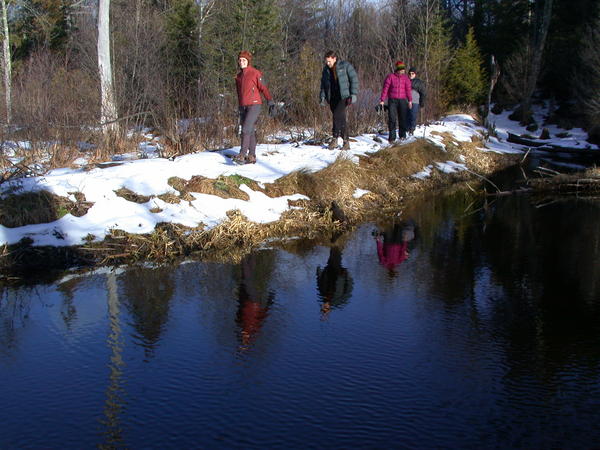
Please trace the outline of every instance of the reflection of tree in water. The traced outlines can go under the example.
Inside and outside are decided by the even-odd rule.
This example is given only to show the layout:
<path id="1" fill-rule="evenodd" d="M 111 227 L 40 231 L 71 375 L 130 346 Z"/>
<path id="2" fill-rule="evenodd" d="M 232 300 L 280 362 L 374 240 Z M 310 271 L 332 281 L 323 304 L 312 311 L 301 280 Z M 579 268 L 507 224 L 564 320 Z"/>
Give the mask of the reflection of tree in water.
<path id="1" fill-rule="evenodd" d="M 20 335 L 27 325 L 27 321 L 31 308 L 31 303 L 35 290 L 22 288 L 18 289 L 6 288 L 0 291 L 0 353 L 8 355 L 16 351 L 19 343 Z"/>
<path id="2" fill-rule="evenodd" d="M 122 334 L 120 318 L 120 310 L 121 304 L 118 296 L 117 281 L 116 275 L 114 272 L 107 275 L 107 292 L 109 323 L 110 327 L 107 342 L 111 355 L 110 360 L 108 365 L 110 370 L 109 381 L 106 391 L 106 396 L 104 412 L 104 416 L 101 421 L 105 428 L 103 431 L 104 442 L 98 447 L 110 449 L 122 446 L 123 440 L 123 432 L 121 422 L 121 416 L 124 406 L 124 392 L 122 379 L 125 364 L 122 357 L 123 347 Z"/>
<path id="3" fill-rule="evenodd" d="M 507 293 L 508 304 L 497 306 L 496 318 L 499 322 L 509 313 L 511 317 L 510 326 L 511 343 L 515 346 L 514 355 L 523 355 L 522 348 L 528 346 L 541 358 L 563 363 L 578 354 L 597 362 L 599 358 L 597 349 L 600 344 L 600 266 L 600 210 L 597 203 L 571 199 L 539 208 L 531 206 L 528 199 L 518 197 L 500 202 L 487 229 L 484 243 L 495 277 Z"/>
<path id="4" fill-rule="evenodd" d="M 512 375 L 534 363 L 534 372 L 543 377 L 545 369 L 554 374 L 570 360 L 585 360 L 597 365 L 599 358 L 597 349 L 600 344 L 600 266 L 600 210 L 597 203 L 571 199 L 536 208 L 526 196 L 502 198 L 483 206 L 476 214 L 467 214 L 465 195 L 447 199 L 440 198 L 431 202 L 429 209 L 434 226 L 424 232 L 422 225 L 429 226 L 419 220 L 423 244 L 428 247 L 431 278 L 428 285 L 433 298 L 444 299 L 446 306 L 468 306 L 475 325 L 482 320 L 479 300 L 486 302 L 486 324 L 494 329 L 496 334 L 507 338 L 507 355 Z M 483 273 L 488 273 L 493 286 L 502 287 L 502 293 L 491 294 L 480 282 Z"/>
<path id="5" fill-rule="evenodd" d="M 470 213 L 475 209 L 472 202 L 478 198 L 471 193 L 461 193 L 450 195 L 442 195 L 428 196 L 413 209 L 410 214 L 419 225 L 419 235 L 420 247 L 427 249 L 429 266 L 427 272 L 421 274 L 429 278 L 428 288 L 435 298 L 445 298 L 448 306 L 461 304 L 465 298 L 471 298 L 473 293 L 474 271 L 481 257 L 480 242 L 481 229 L 477 227 L 479 215 Z"/>
<path id="6" fill-rule="evenodd" d="M 273 302 L 275 293 L 269 290 L 270 278 L 274 268 L 275 253 L 271 251 L 258 251 L 245 256 L 240 264 L 240 281 L 238 289 L 238 308 L 236 319 L 239 331 L 239 338 L 242 349 L 247 349 L 256 339 L 269 313 L 269 308 Z"/>
<path id="7" fill-rule="evenodd" d="M 342 308 L 349 300 L 351 296 L 353 287 L 353 280 L 346 268 L 342 266 L 342 252 L 338 245 L 331 245 L 327 262 L 324 268 L 318 266 L 316 270 L 317 286 L 320 299 L 322 304 L 321 310 L 325 319 L 332 308 Z"/>
<path id="8" fill-rule="evenodd" d="M 75 277 L 67 281 L 61 283 L 56 286 L 57 291 L 63 294 L 62 296 L 61 315 L 67 329 L 71 330 L 77 318 L 77 310 L 74 302 L 75 292 L 78 286 L 81 282 L 81 277 Z"/>
<path id="9" fill-rule="evenodd" d="M 133 325 L 139 334 L 146 357 L 151 357 L 155 347 L 159 340 L 168 319 L 170 302 L 175 288 L 172 276 L 172 268 L 168 267 L 150 268 L 135 267 L 125 272 L 121 277 L 123 294 L 128 309 L 134 321 Z"/>

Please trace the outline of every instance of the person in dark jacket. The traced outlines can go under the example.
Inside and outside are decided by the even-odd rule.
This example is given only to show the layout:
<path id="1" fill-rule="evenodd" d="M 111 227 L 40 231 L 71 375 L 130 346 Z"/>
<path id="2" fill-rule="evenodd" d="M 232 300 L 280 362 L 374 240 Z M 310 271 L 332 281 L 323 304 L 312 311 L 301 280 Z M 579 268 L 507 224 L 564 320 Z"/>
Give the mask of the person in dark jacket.
<path id="1" fill-rule="evenodd" d="M 386 99 L 388 103 L 388 121 L 389 131 L 388 140 L 391 145 L 396 141 L 396 126 L 399 130 L 399 138 L 402 139 L 406 138 L 406 128 L 408 112 L 412 105 L 412 98 L 411 83 L 405 72 L 406 67 L 403 61 L 397 61 L 395 64 L 395 71 L 387 76 L 385 80 L 380 98 L 380 105 L 384 105 Z"/>
<path id="2" fill-rule="evenodd" d="M 262 73 L 258 70 L 251 66 L 252 58 L 252 54 L 247 51 L 241 51 L 238 56 L 238 61 L 239 71 L 236 77 L 236 83 L 239 105 L 239 116 L 241 127 L 241 144 L 240 153 L 233 159 L 239 163 L 256 163 L 256 124 L 261 108 L 262 101 L 261 94 L 265 97 L 269 106 L 269 115 L 273 115 L 275 106 L 270 93 L 263 79 Z"/>
<path id="3" fill-rule="evenodd" d="M 426 92 L 425 84 L 421 79 L 417 78 L 417 72 L 416 68 L 412 67 L 409 70 L 408 76 L 411 81 L 412 101 L 412 107 L 409 111 L 408 115 L 407 126 L 408 133 L 412 135 L 414 132 L 416 127 L 419 110 L 424 107 Z"/>
<path id="4" fill-rule="evenodd" d="M 335 52 L 330 51 L 325 54 L 325 65 L 322 72 L 320 91 L 320 105 L 325 106 L 328 102 L 333 116 L 333 124 L 332 131 L 333 139 L 329 145 L 329 149 L 335 149 L 338 145 L 338 136 L 343 139 L 342 151 L 350 148 L 349 144 L 348 133 L 346 122 L 346 107 L 356 102 L 359 89 L 359 82 L 357 73 L 354 67 L 348 61 L 339 61 Z"/>
<path id="5" fill-rule="evenodd" d="M 351 296 L 353 288 L 353 280 L 347 269 L 342 266 L 342 249 L 336 245 L 331 245 L 330 250 L 329 257 L 324 268 L 318 266 L 316 271 L 318 292 L 321 303 L 321 308 L 322 318 L 326 319 L 333 308 L 342 308 L 349 300 Z"/>

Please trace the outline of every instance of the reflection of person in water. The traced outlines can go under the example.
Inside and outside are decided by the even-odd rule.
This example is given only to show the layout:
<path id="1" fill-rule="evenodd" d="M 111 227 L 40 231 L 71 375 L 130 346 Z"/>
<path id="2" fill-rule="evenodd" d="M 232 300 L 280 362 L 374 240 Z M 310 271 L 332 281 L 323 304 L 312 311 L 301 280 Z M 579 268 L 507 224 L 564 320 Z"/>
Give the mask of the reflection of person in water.
<path id="1" fill-rule="evenodd" d="M 325 268 L 317 267 L 317 285 L 322 304 L 321 310 L 325 319 L 332 308 L 339 308 L 346 304 L 350 298 L 353 286 L 353 281 L 347 269 L 341 266 L 341 261 L 342 253 L 339 247 L 334 245 L 330 249 L 330 253 Z"/>
<path id="2" fill-rule="evenodd" d="M 268 290 L 268 277 L 272 271 L 272 257 L 271 252 L 255 252 L 244 257 L 241 263 L 241 281 L 238 290 L 238 302 L 239 302 L 236 322 L 239 327 L 241 344 L 245 349 L 255 340 L 268 314 L 269 307 L 273 303 L 274 293 Z"/>
<path id="3" fill-rule="evenodd" d="M 375 232 L 374 234 L 376 241 L 378 257 L 381 265 L 387 268 L 391 276 L 395 276 L 395 268 L 409 257 L 408 247 L 408 243 L 414 239 L 414 223 L 409 222 L 396 224 L 382 232 Z"/>

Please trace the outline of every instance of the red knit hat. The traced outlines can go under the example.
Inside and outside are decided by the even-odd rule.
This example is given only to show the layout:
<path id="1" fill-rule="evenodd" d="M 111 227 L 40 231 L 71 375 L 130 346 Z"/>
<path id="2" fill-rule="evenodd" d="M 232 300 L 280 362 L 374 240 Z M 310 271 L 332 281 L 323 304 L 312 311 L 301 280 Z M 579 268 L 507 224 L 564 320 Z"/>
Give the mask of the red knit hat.
<path id="1" fill-rule="evenodd" d="M 239 53 L 238 58 L 243 58 L 247 59 L 247 60 L 250 65 L 252 58 L 252 54 L 248 51 L 244 50 Z"/>
<path id="2" fill-rule="evenodd" d="M 405 70 L 406 68 L 406 66 L 404 62 L 402 61 L 396 61 L 395 66 L 397 71 L 398 70 Z"/>

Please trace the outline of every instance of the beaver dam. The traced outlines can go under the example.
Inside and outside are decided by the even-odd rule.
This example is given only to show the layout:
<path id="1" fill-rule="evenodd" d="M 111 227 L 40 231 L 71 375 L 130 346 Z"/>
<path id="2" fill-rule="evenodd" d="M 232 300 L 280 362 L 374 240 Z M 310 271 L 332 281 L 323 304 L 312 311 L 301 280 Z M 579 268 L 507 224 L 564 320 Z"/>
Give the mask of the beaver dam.
<path id="1" fill-rule="evenodd" d="M 349 228 L 393 210 L 400 211 L 407 200 L 423 193 L 460 185 L 482 194 L 501 195 L 535 191 L 559 193 L 593 194 L 598 191 L 599 175 L 596 168 L 567 175 L 538 167 L 536 177 L 527 179 L 518 189 L 503 189 L 490 180 L 491 176 L 504 168 L 525 163 L 528 158 L 521 152 L 509 154 L 482 151 L 483 143 L 477 135 L 468 140 L 458 140 L 450 133 L 433 131 L 432 135 L 443 143 L 443 147 L 423 139 L 357 155 L 342 153 L 331 163 L 316 171 L 299 169 L 266 183 L 235 173 L 212 177 L 193 175 L 186 177 L 170 176 L 167 181 L 170 191 L 159 195 L 138 192 L 125 186 L 114 190 L 114 195 L 133 206 L 146 205 L 148 215 L 159 215 L 167 209 L 190 205 L 201 194 L 228 201 L 246 201 L 252 196 L 286 201 L 284 209 L 278 219 L 262 223 L 236 207 L 226 210 L 226 218 L 213 226 L 203 223 L 193 226 L 171 222 L 159 222 L 148 232 L 131 232 L 117 225 L 108 226 L 105 236 L 86 234 L 78 245 L 41 245 L 25 235 L 20 241 L 1 246 L 0 269 L 6 275 L 17 276 L 24 271 L 77 266 L 112 265 L 142 261 L 166 262 L 191 255 L 210 260 L 238 260 L 245 254 L 264 243 L 303 237 L 314 239 Z M 64 196 L 41 189 L 4 196 L 0 213 L 0 224 L 7 230 L 37 224 L 52 223 L 66 216 L 85 218 L 95 203 L 79 190 Z M 59 240 L 68 238 L 58 227 L 46 233 Z"/>

